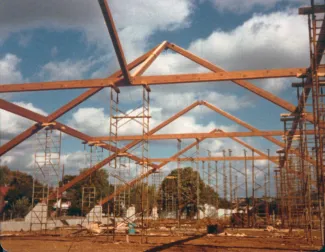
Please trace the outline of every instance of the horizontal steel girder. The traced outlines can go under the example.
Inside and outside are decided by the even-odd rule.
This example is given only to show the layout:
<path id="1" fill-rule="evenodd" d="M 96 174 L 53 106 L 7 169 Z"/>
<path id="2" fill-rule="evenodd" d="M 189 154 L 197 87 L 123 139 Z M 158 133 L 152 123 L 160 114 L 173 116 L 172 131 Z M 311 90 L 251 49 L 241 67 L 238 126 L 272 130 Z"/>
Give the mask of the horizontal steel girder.
<path id="1" fill-rule="evenodd" d="M 188 83 L 211 82 L 221 81 L 242 80 L 272 78 L 295 77 L 306 72 L 306 68 L 290 68 L 288 69 L 253 70 L 245 71 L 223 72 L 211 73 L 189 74 L 185 74 L 154 76 L 141 76 L 131 77 L 133 86 L 142 85 L 156 85 L 167 84 Z M 42 82 L 37 83 L 15 84 L 10 84 L 0 85 L 0 93 L 13 92 L 36 91 L 70 89 L 93 88 L 100 88 L 112 86 L 116 84 L 116 86 L 130 86 L 125 81 L 118 78 L 106 78 L 102 79 L 80 80 L 64 81 Z"/>
<path id="2" fill-rule="evenodd" d="M 225 156 L 227 157 L 219 156 L 212 156 L 210 157 L 195 157 L 175 158 L 152 158 L 148 160 L 151 162 L 164 162 L 166 161 L 171 162 L 175 162 L 179 161 L 183 162 L 200 161 L 224 161 L 222 160 L 231 161 L 241 161 L 245 160 L 245 157 L 243 156 Z M 248 156 L 247 155 L 246 160 L 268 160 L 268 157 L 258 156 L 250 157 L 252 156 Z M 270 160 L 272 160 L 276 162 L 278 161 L 278 156 L 270 156 Z"/>
<path id="3" fill-rule="evenodd" d="M 325 5 L 315 5 L 314 7 L 314 11 L 312 7 L 303 7 L 299 8 L 299 14 L 302 15 L 308 15 L 314 13 L 324 13 L 325 11 Z"/>
<path id="4" fill-rule="evenodd" d="M 161 140 L 182 139 L 205 138 L 217 138 L 240 137 L 254 137 L 277 136 L 283 136 L 284 132 L 280 130 L 273 131 L 269 131 L 249 132 L 226 132 L 204 133 L 191 133 L 169 134 L 160 134 L 148 136 L 138 135 L 122 136 L 112 137 L 108 136 L 98 137 L 94 137 L 91 141 L 119 141 L 142 140 L 146 139 L 151 140 Z M 303 133 L 312 135 L 314 134 L 314 130 L 310 130 Z"/>

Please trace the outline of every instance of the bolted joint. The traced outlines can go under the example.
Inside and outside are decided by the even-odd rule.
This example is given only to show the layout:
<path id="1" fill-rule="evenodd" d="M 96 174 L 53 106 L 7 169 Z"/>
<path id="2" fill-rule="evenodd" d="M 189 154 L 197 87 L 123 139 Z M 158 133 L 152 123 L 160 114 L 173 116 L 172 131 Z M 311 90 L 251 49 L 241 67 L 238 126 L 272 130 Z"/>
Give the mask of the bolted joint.
<path id="1" fill-rule="evenodd" d="M 151 92 L 151 90 L 150 86 L 146 83 L 147 84 L 143 84 L 143 88 L 146 89 L 147 92 Z"/>
<path id="2" fill-rule="evenodd" d="M 116 86 L 114 84 L 110 84 L 109 87 L 113 89 L 114 89 L 114 90 L 118 95 L 120 93 L 120 89 Z"/>

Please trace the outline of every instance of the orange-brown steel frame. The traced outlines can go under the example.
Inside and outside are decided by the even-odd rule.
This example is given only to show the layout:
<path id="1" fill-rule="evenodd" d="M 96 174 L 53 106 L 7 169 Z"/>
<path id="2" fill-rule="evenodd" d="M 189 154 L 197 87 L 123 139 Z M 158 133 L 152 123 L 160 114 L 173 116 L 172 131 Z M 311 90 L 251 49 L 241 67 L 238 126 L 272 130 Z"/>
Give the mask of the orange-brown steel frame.
<path id="1" fill-rule="evenodd" d="M 148 136 L 148 140 L 159 140 L 182 139 L 205 138 L 218 138 L 241 137 L 254 137 L 277 136 L 284 136 L 284 132 L 280 130 L 269 130 L 271 131 L 248 132 L 224 132 L 220 131 L 213 133 L 189 133 L 167 134 L 159 134 Z M 92 138 L 92 141 L 96 142 L 97 141 L 112 141 L 110 140 L 119 141 L 142 140 L 146 137 L 139 135 L 124 135 L 122 136 L 112 137 L 108 136 L 100 137 L 102 136 Z M 313 135 L 315 131 L 309 130 L 305 132 L 309 135 Z M 288 134 L 290 133 L 285 133 Z"/>
<path id="2" fill-rule="evenodd" d="M 228 72 L 172 43 L 165 42 L 151 50 L 128 65 L 127 65 L 111 13 L 108 5 L 105 0 L 98 0 L 118 58 L 120 64 L 121 70 L 117 72 L 108 78 L 93 80 L 60 81 L 23 84 L 0 85 L 0 92 L 14 92 L 82 88 L 91 87 L 87 91 L 67 104 L 48 116 L 43 116 L 3 100 L 0 100 L 0 108 L 32 120 L 36 121 L 37 123 L 7 143 L 0 147 L 0 156 L 1 156 L 43 128 L 43 123 L 54 123 L 56 129 L 87 142 L 93 141 L 94 138 L 80 132 L 65 125 L 54 121 L 87 99 L 106 87 L 116 88 L 124 86 L 128 86 L 184 83 L 199 82 L 221 81 L 230 80 L 236 84 L 287 110 L 293 113 L 301 110 L 300 102 L 297 107 L 292 104 L 274 95 L 269 92 L 246 81 L 249 79 L 295 77 L 308 76 L 309 72 L 306 68 L 277 69 L 269 70 L 242 71 Z M 167 48 L 172 50 L 213 72 L 204 74 L 185 74 L 161 76 L 141 76 L 162 51 Z M 121 149 L 116 149 L 104 142 L 99 142 L 100 146 L 116 153 L 80 175 L 68 184 L 59 189 L 60 194 L 65 190 L 86 177 L 96 170 L 101 168 L 121 152 L 125 153 L 129 149 L 139 143 L 142 140 L 135 140 Z M 197 103 L 178 113 L 149 132 L 149 137 L 160 129 L 176 119 L 180 116 L 201 103 Z M 264 134 L 257 129 L 241 121 L 237 118 L 229 115 L 233 120 L 254 132 L 249 134 Z M 263 135 L 263 137 L 280 146 L 284 147 L 283 143 L 274 138 L 269 135 Z M 143 63 L 140 69 L 132 76 L 128 72 L 141 64 Z M 309 122 L 313 122 L 313 116 L 307 113 L 306 118 Z M 204 102 L 204 105 L 211 108 L 216 111 L 219 110 L 212 105 Z M 159 169 L 159 165 L 151 164 L 153 170 Z M 136 161 L 141 161 L 138 157 L 131 155 L 131 158 Z M 322 42 L 320 47 L 324 52 L 324 45 Z M 221 110 L 217 113 L 227 114 Z M 294 135 L 295 128 L 291 131 Z M 135 179 L 140 179 L 147 174 Z M 221 133 L 226 135 L 231 133 Z"/>

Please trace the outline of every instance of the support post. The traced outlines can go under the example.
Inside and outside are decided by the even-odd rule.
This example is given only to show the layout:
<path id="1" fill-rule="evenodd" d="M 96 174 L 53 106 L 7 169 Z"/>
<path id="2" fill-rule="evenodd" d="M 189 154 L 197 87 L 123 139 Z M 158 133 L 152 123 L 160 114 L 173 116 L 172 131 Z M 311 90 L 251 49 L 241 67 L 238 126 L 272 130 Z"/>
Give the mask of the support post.
<path id="1" fill-rule="evenodd" d="M 200 216 L 199 218 L 200 213 L 199 215 L 200 210 L 199 212 L 200 196 L 200 178 L 199 165 L 199 161 L 196 161 L 196 169 L 197 173 L 196 180 L 196 194 L 197 200 L 196 204 L 197 210 L 197 220 L 199 220 Z M 196 152 L 197 157 L 200 153 L 199 142 L 197 138 L 196 151 Z"/>
<path id="2" fill-rule="evenodd" d="M 248 192 L 248 183 L 247 166 L 247 152 L 245 148 L 244 150 L 244 154 L 245 160 L 244 160 L 245 176 L 245 193 L 246 201 L 247 223 L 249 227 L 251 223 L 250 222 L 249 205 L 250 201 L 249 203 Z"/>
<path id="3" fill-rule="evenodd" d="M 177 214 L 178 224 L 178 228 L 180 228 L 181 220 L 181 207 L 182 203 L 181 196 L 182 192 L 181 173 L 181 163 L 179 158 L 178 156 L 177 167 L 177 175 L 178 173 L 177 182 Z M 177 152 L 180 152 L 181 150 L 181 143 L 182 143 L 180 139 L 178 139 L 177 142 Z"/>
<path id="4" fill-rule="evenodd" d="M 252 158 L 253 156 L 252 163 L 252 227 L 255 227 L 255 168 L 254 155 L 254 151 L 252 151 Z"/>

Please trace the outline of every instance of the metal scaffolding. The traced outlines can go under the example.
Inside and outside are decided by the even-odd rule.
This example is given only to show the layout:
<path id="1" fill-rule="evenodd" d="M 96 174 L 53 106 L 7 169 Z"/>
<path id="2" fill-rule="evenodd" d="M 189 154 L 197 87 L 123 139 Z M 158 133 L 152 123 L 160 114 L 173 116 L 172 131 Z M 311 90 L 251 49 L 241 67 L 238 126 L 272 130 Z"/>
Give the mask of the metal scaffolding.
<path id="1" fill-rule="evenodd" d="M 275 186 L 275 199 L 283 227 L 296 228 L 304 228 L 307 239 L 312 240 L 311 229 L 321 228 L 322 245 L 325 245 L 325 225 L 324 221 L 325 191 L 324 163 L 325 159 L 325 94 L 323 89 L 325 82 L 325 66 L 322 61 L 325 47 L 325 37 L 324 6 L 311 0 L 311 6 L 300 8 L 298 13 L 308 16 L 310 51 L 310 67 L 235 71 L 228 72 L 176 45 L 165 41 L 127 65 L 124 54 L 107 1 L 99 0 L 101 10 L 116 53 L 121 70 L 104 79 L 61 81 L 21 84 L 0 85 L 0 93 L 88 88 L 90 89 L 48 116 L 44 116 L 4 100 L 0 98 L 0 109 L 22 116 L 35 122 L 35 124 L 11 140 L 0 146 L 0 157 L 31 136 L 37 134 L 37 149 L 34 156 L 33 209 L 30 216 L 31 228 L 35 225 L 40 225 L 42 231 L 49 223 L 49 217 L 54 217 L 55 213 L 51 210 L 52 200 L 58 200 L 62 193 L 80 181 L 88 179 L 88 185 L 82 188 L 82 211 L 84 215 L 97 204 L 98 193 L 91 182 L 93 174 L 107 164 L 113 171 L 109 181 L 114 187 L 114 192 L 101 200 L 100 204 L 113 200 L 111 211 L 115 218 L 125 219 L 126 211 L 131 204 L 135 204 L 142 238 L 142 242 L 147 240 L 147 232 L 149 225 L 150 209 L 149 186 L 154 186 L 153 201 L 160 211 L 174 212 L 180 227 L 184 195 L 181 162 L 191 162 L 196 175 L 191 181 L 195 192 L 191 204 L 196 207 L 198 221 L 201 204 L 215 204 L 217 211 L 222 203 L 230 203 L 230 214 L 233 218 L 233 209 L 247 211 L 242 221 L 248 226 L 258 226 L 263 219 L 265 225 L 270 224 L 271 184 Z M 220 82 L 231 81 L 237 85 L 279 106 L 289 112 L 281 117 L 284 124 L 284 131 L 276 130 L 262 131 L 205 101 L 197 101 L 150 130 L 150 85 L 168 85 L 182 83 Z M 109 136 L 89 136 L 55 120 L 106 87 L 110 88 L 110 117 Z M 224 132 L 218 129 L 208 133 L 154 134 L 192 109 L 202 105 L 230 119 L 248 130 L 244 132 Z M 87 158 L 87 169 L 68 183 L 57 189 L 60 177 L 61 132 L 75 137 L 83 141 L 89 150 Z M 178 74 L 161 76 L 148 76 L 143 74 L 164 49 L 168 49 L 188 59 L 210 72 L 207 73 Z M 302 82 L 292 84 L 297 90 L 298 106 L 292 104 L 249 82 L 252 79 L 281 78 L 283 77 L 298 77 Z M 229 138 L 239 143 L 253 153 L 250 157 L 244 150 L 244 156 L 234 156 L 231 150 L 223 152 L 221 156 L 212 156 L 210 151 L 206 157 L 200 157 L 200 142 L 207 138 Z M 131 111 L 122 112 L 119 99 L 120 87 L 142 87 L 142 104 Z M 165 139 L 177 139 L 177 153 L 169 158 L 150 159 L 149 141 L 167 140 Z M 266 154 L 248 145 L 235 137 L 262 137 L 279 147 L 278 156 L 271 156 L 270 151 Z M 166 184 L 162 185 L 160 169 L 170 162 L 177 162 L 177 177 L 169 178 Z M 203 202 L 200 187 L 201 179 L 209 188 L 213 188 L 220 197 L 214 199 L 208 194 L 207 202 Z M 136 123 L 141 132 L 136 136 L 120 134 L 121 128 L 130 122 Z M 195 139 L 195 142 L 182 150 L 182 139 Z M 196 148 L 193 156 L 180 158 L 183 153 L 192 148 Z M 276 164 L 274 184 L 271 177 L 271 162 Z M 109 150 L 109 157 L 102 158 L 103 149 Z M 258 160 L 267 160 L 267 166 L 258 165 Z M 249 175 L 248 161 L 251 161 L 251 174 Z M 121 141 L 132 141 L 123 147 Z M 240 203 L 240 196 L 245 197 L 244 204 Z M 283 135 L 283 142 L 274 137 Z M 211 163 L 215 161 L 215 170 Z M 239 193 L 243 188 L 246 193 Z M 243 164 L 243 171 L 239 168 Z"/>
<path id="2" fill-rule="evenodd" d="M 134 205 L 141 216 L 142 237 L 146 240 L 146 231 L 149 225 L 148 223 L 150 211 L 149 206 L 149 176 L 147 176 L 142 180 L 136 183 L 135 191 L 131 190 L 131 187 L 124 183 L 133 176 L 133 174 L 130 169 L 131 165 L 130 157 L 132 152 L 137 153 L 141 152 L 140 157 L 135 164 L 136 167 L 135 172 L 136 177 L 146 173 L 149 171 L 149 143 L 148 136 L 150 129 L 150 88 L 147 86 L 143 86 L 142 93 L 142 104 L 131 111 L 125 112 L 120 108 L 119 95 L 119 89 L 111 88 L 110 97 L 110 139 L 109 143 L 112 149 L 116 151 L 114 155 L 111 150 L 109 154 L 114 156 L 110 162 L 110 166 L 116 175 L 113 182 L 114 186 L 113 212 L 114 218 L 121 217 L 125 218 L 128 208 L 131 204 Z M 120 148 L 117 138 L 122 127 L 131 122 L 134 122 L 141 127 L 142 140 L 136 142 L 128 147 Z M 132 192 L 135 197 L 131 199 Z"/>
<path id="3" fill-rule="evenodd" d="M 182 199 L 181 201 L 182 193 L 182 179 L 181 172 L 182 174 L 181 168 L 182 170 L 180 159 L 178 159 L 177 162 L 177 212 L 178 226 L 180 229 L 181 219 L 181 205 Z M 179 138 L 177 141 L 177 152 L 180 152 L 182 149 L 182 142 Z"/>
<path id="4" fill-rule="evenodd" d="M 32 211 L 26 216 L 29 218 L 31 231 L 35 229 L 46 230 L 48 225 L 56 225 L 54 218 L 58 213 L 58 209 L 56 206 L 56 211 L 53 211 L 53 205 L 58 202 L 59 197 L 58 193 L 59 183 L 61 176 L 60 158 L 61 152 L 61 132 L 53 129 L 52 125 L 46 125 L 44 129 L 40 131 L 36 134 L 33 176 L 32 205 Z M 57 197 L 49 199 L 49 194 L 55 194 Z"/>
<path id="5" fill-rule="evenodd" d="M 154 188 L 153 189 L 152 210 L 152 218 L 155 219 L 160 217 L 159 214 L 160 213 L 162 212 L 162 204 L 161 195 L 160 195 L 162 191 L 161 185 L 163 177 L 162 171 L 157 171 L 151 174 L 153 175 L 150 176 L 151 180 L 151 184 Z M 153 209 L 155 208 L 157 209 L 157 213 L 154 213 Z M 155 216 L 156 215 L 158 216 Z"/>
<path id="6" fill-rule="evenodd" d="M 315 14 L 315 1 L 311 0 L 311 5 L 312 13 L 308 15 L 308 19 L 310 40 L 311 81 L 312 101 L 314 122 L 315 146 L 316 168 L 317 179 L 318 199 L 319 214 L 322 237 L 322 244 L 325 245 L 325 235 L 324 212 L 325 193 L 324 182 L 325 142 L 324 134 L 325 128 L 325 96 L 323 88 L 323 84 L 325 83 L 325 66 L 322 61 L 324 51 L 323 47 L 325 38 L 324 13 Z"/>
<path id="7" fill-rule="evenodd" d="M 101 207 L 95 208 L 98 202 L 98 198 L 101 193 L 96 191 L 96 173 L 89 176 L 86 180 L 82 188 L 81 207 L 81 212 L 83 217 L 82 223 L 86 221 L 88 223 L 96 221 L 101 221 L 102 215 L 102 211 Z M 99 162 L 101 162 L 103 158 L 103 149 L 96 143 L 87 142 L 83 142 L 84 146 L 85 156 L 85 166 L 89 169 Z"/>

